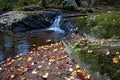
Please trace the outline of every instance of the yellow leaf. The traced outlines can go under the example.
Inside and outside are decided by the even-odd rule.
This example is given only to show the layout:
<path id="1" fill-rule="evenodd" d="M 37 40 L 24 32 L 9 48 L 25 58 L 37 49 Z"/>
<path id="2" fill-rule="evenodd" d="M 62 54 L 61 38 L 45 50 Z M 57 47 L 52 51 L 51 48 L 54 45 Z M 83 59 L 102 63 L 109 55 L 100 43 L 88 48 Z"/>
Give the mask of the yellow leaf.
<path id="1" fill-rule="evenodd" d="M 54 62 L 56 60 L 52 59 L 49 59 L 49 62 Z"/>
<path id="2" fill-rule="evenodd" d="M 19 61 L 23 59 L 24 58 L 18 58 L 17 60 Z"/>
<path id="3" fill-rule="evenodd" d="M 80 68 L 80 65 L 78 64 L 75 65 L 77 70 L 78 69 Z"/>
<path id="4" fill-rule="evenodd" d="M 88 53 L 92 53 L 94 51 L 92 50 L 88 50 Z"/>
<path id="5" fill-rule="evenodd" d="M 77 74 L 76 70 L 75 72 L 74 70 L 71 74 L 71 76 L 75 77 Z"/>
<path id="6" fill-rule="evenodd" d="M 27 60 L 27 62 L 29 62 L 33 60 L 33 58 L 32 57 L 28 57 Z"/>
<path id="7" fill-rule="evenodd" d="M 119 62 L 119 58 L 117 57 L 116 57 L 112 59 L 113 61 L 113 63 L 118 63 Z"/>
<path id="8" fill-rule="evenodd" d="M 90 79 L 90 76 L 92 75 L 89 75 L 85 76 L 86 79 Z"/>

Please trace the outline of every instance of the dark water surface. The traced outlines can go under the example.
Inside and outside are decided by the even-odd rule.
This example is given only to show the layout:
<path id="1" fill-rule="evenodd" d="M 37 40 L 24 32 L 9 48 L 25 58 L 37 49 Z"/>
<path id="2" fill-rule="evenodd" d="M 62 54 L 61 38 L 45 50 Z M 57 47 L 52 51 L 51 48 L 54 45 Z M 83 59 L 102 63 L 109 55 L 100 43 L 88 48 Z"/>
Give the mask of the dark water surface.
<path id="1" fill-rule="evenodd" d="M 28 54 L 30 50 L 35 49 L 39 46 L 47 44 L 50 42 L 56 42 L 62 40 L 62 39 L 64 36 L 64 34 L 53 32 L 55 31 L 49 30 L 43 30 L 45 31 L 37 30 L 33 30 L 25 33 L 12 34 L 3 32 L 0 32 L 0 61 L 2 61 L 9 57 L 13 57 L 20 54 Z"/>

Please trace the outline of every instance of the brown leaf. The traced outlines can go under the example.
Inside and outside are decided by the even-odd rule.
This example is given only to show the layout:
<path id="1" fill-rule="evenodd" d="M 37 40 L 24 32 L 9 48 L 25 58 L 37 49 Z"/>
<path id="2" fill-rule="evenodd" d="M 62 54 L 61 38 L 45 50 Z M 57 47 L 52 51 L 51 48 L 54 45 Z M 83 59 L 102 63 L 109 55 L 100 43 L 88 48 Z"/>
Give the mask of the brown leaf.
<path id="1" fill-rule="evenodd" d="M 24 68 L 23 70 L 19 71 L 19 74 L 22 75 L 28 71 L 28 68 Z"/>

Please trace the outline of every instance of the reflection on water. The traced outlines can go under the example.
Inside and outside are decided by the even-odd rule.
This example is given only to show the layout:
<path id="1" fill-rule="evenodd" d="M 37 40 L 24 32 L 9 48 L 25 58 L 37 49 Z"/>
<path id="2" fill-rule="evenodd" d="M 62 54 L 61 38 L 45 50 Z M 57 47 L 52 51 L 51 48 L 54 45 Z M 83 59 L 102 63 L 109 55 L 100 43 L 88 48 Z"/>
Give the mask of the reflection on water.
<path id="1" fill-rule="evenodd" d="M 30 50 L 30 49 L 37 48 L 37 46 L 45 45 L 46 43 L 47 45 L 47 40 L 50 40 L 52 42 L 60 41 L 64 36 L 64 34 L 57 33 L 53 31 L 48 30 L 44 31 L 46 30 L 43 31 L 37 30 L 33 30 L 25 33 L 17 34 L 8 35 L 10 34 L 4 32 L 0 32 L 0 61 L 2 61 L 9 57 L 15 57 L 16 55 L 23 54 L 28 54 Z M 36 46 L 33 46 L 33 44 L 36 45 Z"/>
<path id="2" fill-rule="evenodd" d="M 27 41 L 28 40 L 26 40 L 22 38 L 16 38 L 16 37 L 5 34 L 6 35 L 0 34 L 0 61 L 2 61 L 7 58 L 9 57 L 13 57 L 18 54 L 27 54 L 29 51 L 29 45 Z"/>
<path id="3" fill-rule="evenodd" d="M 17 45 L 16 47 L 17 49 L 16 48 L 17 52 L 15 53 L 19 54 L 22 53 L 23 54 L 27 54 L 29 51 L 29 45 L 27 41 L 25 40 L 21 40 Z"/>

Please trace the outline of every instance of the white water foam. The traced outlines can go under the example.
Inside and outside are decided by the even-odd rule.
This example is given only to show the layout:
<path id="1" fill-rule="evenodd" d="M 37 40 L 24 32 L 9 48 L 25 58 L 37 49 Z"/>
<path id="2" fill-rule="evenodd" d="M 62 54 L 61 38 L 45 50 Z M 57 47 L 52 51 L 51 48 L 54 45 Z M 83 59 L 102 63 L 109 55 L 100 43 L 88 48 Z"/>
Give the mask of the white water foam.
<path id="1" fill-rule="evenodd" d="M 63 33 L 64 34 L 65 33 L 64 30 L 60 29 L 60 22 L 62 18 L 63 17 L 59 15 L 59 16 L 56 17 L 54 22 L 53 23 L 50 27 L 51 28 L 46 29 L 48 30 L 52 30 L 59 33 Z"/>

